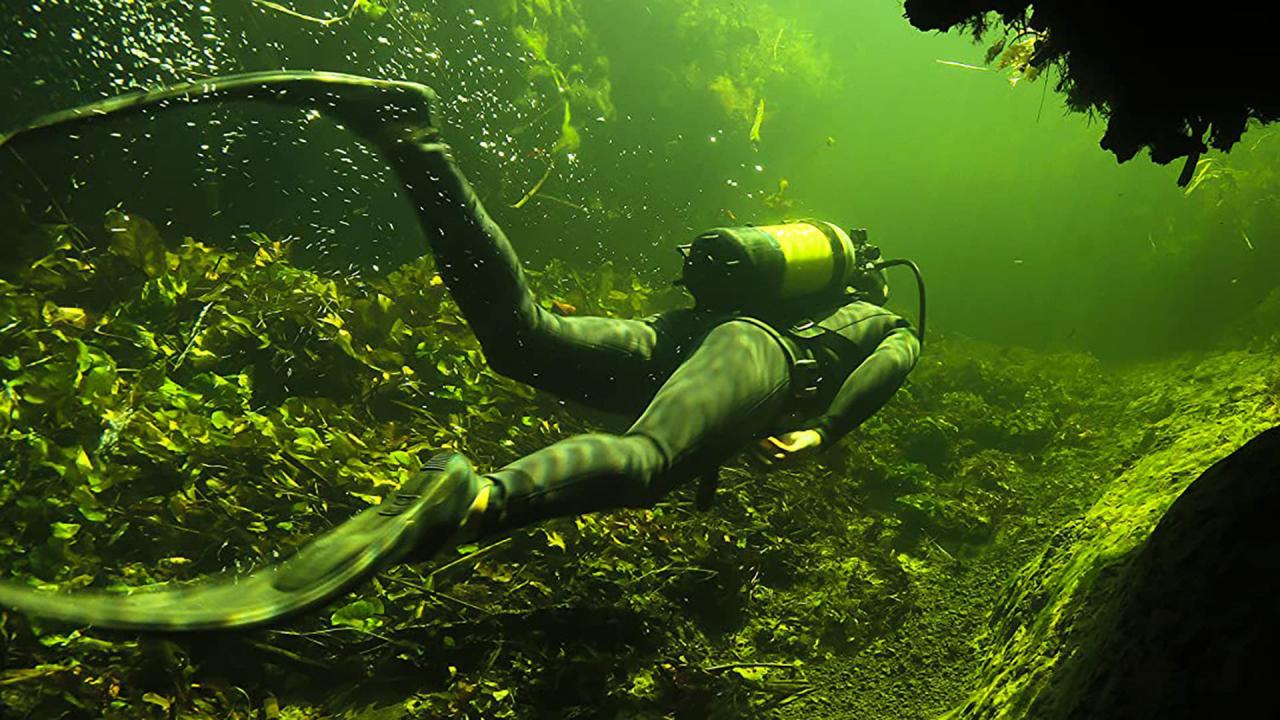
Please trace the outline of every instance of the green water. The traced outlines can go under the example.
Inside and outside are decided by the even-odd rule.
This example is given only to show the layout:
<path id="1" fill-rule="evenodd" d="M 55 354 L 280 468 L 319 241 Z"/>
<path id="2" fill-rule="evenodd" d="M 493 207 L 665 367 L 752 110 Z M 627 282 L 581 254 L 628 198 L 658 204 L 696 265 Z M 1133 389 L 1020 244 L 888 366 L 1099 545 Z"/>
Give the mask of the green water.
<path id="1" fill-rule="evenodd" d="M 542 298 L 609 315 L 640 315 L 679 303 L 677 246 L 709 227 L 814 217 L 865 229 L 887 256 L 914 259 L 928 280 L 931 339 L 905 390 L 820 464 L 770 473 L 738 461 L 727 468 L 715 510 L 695 514 L 683 489 L 652 509 L 593 515 L 524 531 L 473 563 L 398 570 L 278 632 L 169 642 L 136 639 L 0 614 L 0 718 L 906 718 L 939 717 L 966 704 L 999 717 L 1007 690 L 989 628 L 1039 628 L 1034 599 L 998 605 L 1054 536 L 1088 547 L 1097 516 L 1140 538 L 1194 474 L 1280 417 L 1276 346 L 1280 135 L 1254 127 L 1230 156 L 1212 155 L 1190 189 L 1176 186 L 1181 165 L 1158 166 L 1141 156 L 1123 165 L 1097 146 L 1106 120 L 1068 111 L 1049 74 L 1026 80 L 984 59 L 990 41 L 915 31 L 896 0 L 356 0 L 115 2 L 35 0 L 0 11 L 0 128 L 125 91 L 249 70 L 325 70 L 423 82 L 437 91 L 444 134 L 487 207 L 511 238 Z M 0 564 L 6 576 L 61 589 L 137 586 L 259 566 L 381 498 L 425 451 L 455 447 L 494 467 L 568 436 L 611 424 L 492 374 L 432 268 L 412 211 L 382 159 L 318 112 L 234 104 L 179 106 L 0 148 L 0 394 Z M 909 276 L 894 270 L 891 309 L 916 318 L 916 294 Z M 1045 652 L 1027 631 L 1006 658 L 1023 670 Z"/>
<path id="2" fill-rule="evenodd" d="M 1105 357 L 1143 358 L 1202 345 L 1213 332 L 1186 332 L 1246 312 L 1268 294 L 1275 255 L 1263 217 L 1231 222 L 1231 213 L 1205 211 L 1215 197 L 1187 197 L 1172 183 L 1180 167 L 1155 167 L 1142 157 L 1121 167 L 1096 146 L 1104 125 L 1068 112 L 1043 78 L 1011 87 L 1007 69 L 970 70 L 941 61 L 981 66 L 985 48 L 960 35 L 921 34 L 904 21 L 897 3 L 819 3 L 478 3 L 409 3 L 377 18 L 365 12 L 327 28 L 248 2 L 237 8 L 170 3 L 155 7 L 44 3 L 16 9 L 4 32 L 9 97 L 0 120 L 11 126 L 41 112 L 128 88 L 237 70 L 311 67 L 411 79 L 433 85 L 445 99 L 449 138 L 529 263 L 571 258 L 587 269 L 608 258 L 638 264 L 661 278 L 676 275 L 675 245 L 706 226 L 814 215 L 865 228 L 892 254 L 915 258 L 929 275 L 939 328 L 1002 343 L 1087 350 Z M 217 126 L 199 130 L 129 142 L 144 165 L 166 154 L 163 172 L 181 185 L 201 185 L 206 203 L 238 204 L 238 227 L 275 225 L 277 207 L 208 193 L 210 184 L 272 174 L 274 153 L 286 153 L 300 208 L 323 196 L 345 213 L 384 191 L 347 166 L 326 165 L 321 148 L 290 135 L 273 146 L 248 149 L 234 164 L 198 147 L 228 145 Z M 414 248 L 412 227 L 371 227 L 345 232 L 333 212 L 319 214 L 316 228 L 353 256 L 373 245 Z M 565 77 L 579 148 L 551 153 L 564 117 L 550 66 Z M 558 158 L 544 194 L 517 211 L 510 208 L 542 175 L 549 157 Z M 513 25 L 547 40 L 545 63 L 513 34 Z M 766 102 L 758 145 L 747 140 L 758 101 Z M 727 103 L 711 85 L 728 77 L 739 97 Z M 129 187 L 136 197 L 154 188 L 114 177 L 101 183 Z M 761 201 L 787 180 L 785 208 Z M 337 16 L 342 9 L 315 2 L 303 11 Z M 271 130 L 282 121 L 271 117 L 248 134 Z M 103 206 L 131 200 L 119 194 L 101 198 Z M 1261 138 L 1255 130 L 1236 155 Z M 88 172 L 105 173 L 106 159 Z"/>

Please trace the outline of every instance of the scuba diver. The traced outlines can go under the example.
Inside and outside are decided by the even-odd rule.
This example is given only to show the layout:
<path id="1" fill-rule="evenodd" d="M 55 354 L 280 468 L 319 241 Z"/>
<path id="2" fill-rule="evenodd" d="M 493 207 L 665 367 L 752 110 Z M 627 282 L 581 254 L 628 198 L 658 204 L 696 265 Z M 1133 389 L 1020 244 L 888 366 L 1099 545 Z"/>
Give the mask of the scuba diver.
<path id="1" fill-rule="evenodd" d="M 258 626 L 324 603 L 390 563 L 422 561 L 451 546 L 500 535 L 547 519 L 626 507 L 649 507 L 678 486 L 699 478 L 698 505 L 710 504 L 718 468 L 746 448 L 767 464 L 793 463 L 834 445 L 888 402 L 917 362 L 924 322 L 923 287 L 917 267 L 905 260 L 884 261 L 863 232 L 812 219 L 775 226 L 714 228 L 684 247 L 683 282 L 697 305 L 635 320 L 558 314 L 543 309 L 530 292 L 512 244 L 483 207 L 452 156 L 434 117 L 435 96 L 426 86 L 325 73 L 259 73 L 226 77 L 116 99 L 42 118 L 22 132 L 32 132 L 154 104 L 213 97 L 253 99 L 319 109 L 377 148 L 394 169 L 420 220 L 440 275 L 482 346 L 484 356 L 494 371 L 567 400 L 636 420 L 621 434 L 593 433 L 570 437 L 488 472 L 477 471 L 462 453 L 440 453 L 386 500 L 316 540 L 280 565 L 229 580 L 136 594 L 42 592 L 10 582 L 0 583 L 0 603 L 33 613 L 115 628 L 169 631 Z M 883 306 L 889 294 L 884 269 L 895 264 L 912 268 L 922 292 L 919 330 Z"/>

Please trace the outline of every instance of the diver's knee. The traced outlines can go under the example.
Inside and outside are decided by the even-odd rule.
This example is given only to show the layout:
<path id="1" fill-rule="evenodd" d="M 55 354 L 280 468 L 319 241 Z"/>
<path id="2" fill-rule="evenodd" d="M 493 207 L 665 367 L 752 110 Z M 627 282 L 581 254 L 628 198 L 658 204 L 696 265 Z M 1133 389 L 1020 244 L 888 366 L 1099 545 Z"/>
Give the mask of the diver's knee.
<path id="1" fill-rule="evenodd" d="M 509 342 L 481 344 L 484 358 L 492 371 L 498 374 L 518 382 L 529 383 L 532 371 L 525 359 L 526 354 L 518 344 Z"/>
<path id="2" fill-rule="evenodd" d="M 547 331 L 538 307 L 533 313 L 523 312 L 517 309 L 499 322 L 489 322 L 483 329 L 474 327 L 486 361 L 494 372 L 519 382 L 532 383 L 536 380 L 538 362 L 546 358 L 550 350 L 544 341 Z"/>
<path id="3" fill-rule="evenodd" d="M 659 441 L 645 433 L 628 432 L 618 438 L 623 442 L 628 444 L 628 453 L 630 457 L 628 474 L 632 482 L 630 507 L 652 507 L 665 497 L 671 488 L 666 479 L 670 471 L 671 464 L 669 454 Z"/>

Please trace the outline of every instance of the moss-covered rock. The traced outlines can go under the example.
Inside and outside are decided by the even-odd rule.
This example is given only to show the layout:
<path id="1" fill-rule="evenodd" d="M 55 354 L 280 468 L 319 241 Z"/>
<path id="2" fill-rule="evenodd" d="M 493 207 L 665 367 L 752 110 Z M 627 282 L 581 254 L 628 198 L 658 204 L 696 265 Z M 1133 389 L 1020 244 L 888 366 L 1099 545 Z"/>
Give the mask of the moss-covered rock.
<path id="1" fill-rule="evenodd" d="M 1075 708 L 1086 701 L 1079 693 L 1101 660 L 1097 647 L 1113 647 L 1097 634 L 1110 632 L 1124 599 L 1126 570 L 1134 554 L 1139 553 L 1166 511 L 1201 472 L 1280 419 L 1265 389 L 1272 358 L 1263 354 L 1231 353 L 1146 371 L 1152 392 L 1127 404 L 1130 410 L 1147 424 L 1132 458 L 1099 499 L 1083 516 L 1058 528 L 1045 549 L 1010 581 L 1004 599 L 991 614 L 989 629 L 978 642 L 982 657 L 979 681 L 967 700 L 946 717 L 968 720 L 1087 717 L 1170 717 L 1159 712 L 1102 713 L 1105 701 L 1082 715 Z M 1094 694 L 1111 692 L 1095 684 L 1105 681 L 1094 679 Z M 1140 672 L 1130 665 L 1111 675 Z"/>

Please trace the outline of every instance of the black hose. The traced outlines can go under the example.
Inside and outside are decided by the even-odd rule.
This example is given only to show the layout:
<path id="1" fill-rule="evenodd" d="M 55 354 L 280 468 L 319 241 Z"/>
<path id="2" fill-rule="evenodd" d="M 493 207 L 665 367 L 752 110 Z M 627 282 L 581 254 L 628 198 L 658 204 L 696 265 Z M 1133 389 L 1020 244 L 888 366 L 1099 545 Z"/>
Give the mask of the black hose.
<path id="1" fill-rule="evenodd" d="M 904 266 L 909 268 L 913 273 L 917 282 L 919 302 L 918 307 L 918 337 L 921 343 L 924 343 L 926 324 L 926 289 L 924 280 L 920 269 L 913 261 L 905 259 L 893 259 L 877 262 L 875 265 L 876 269 L 884 269 L 897 266 Z"/>

